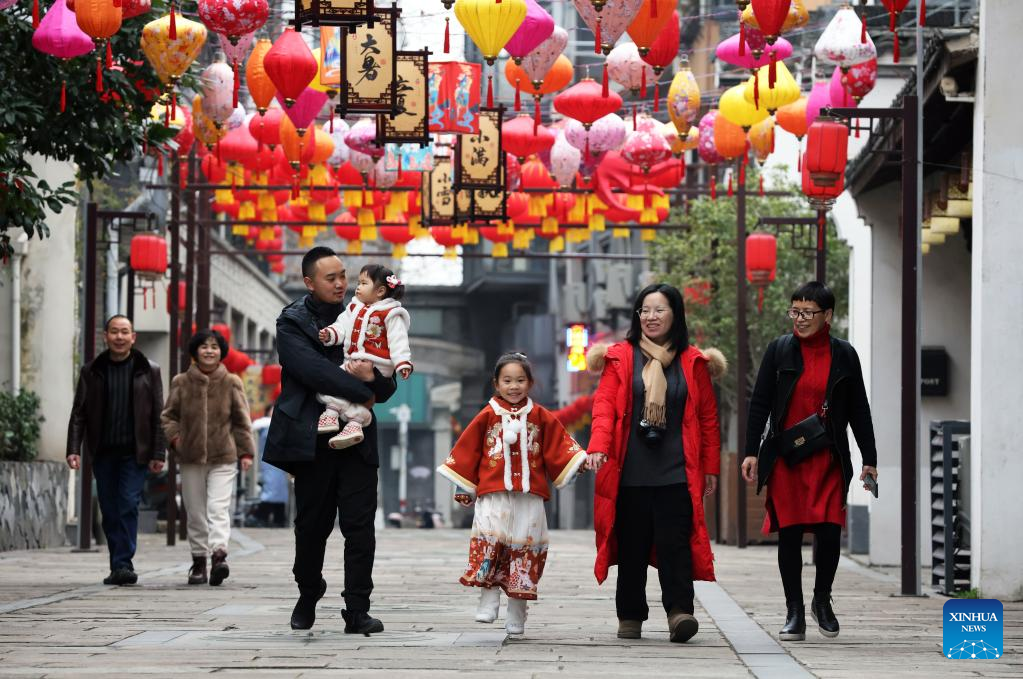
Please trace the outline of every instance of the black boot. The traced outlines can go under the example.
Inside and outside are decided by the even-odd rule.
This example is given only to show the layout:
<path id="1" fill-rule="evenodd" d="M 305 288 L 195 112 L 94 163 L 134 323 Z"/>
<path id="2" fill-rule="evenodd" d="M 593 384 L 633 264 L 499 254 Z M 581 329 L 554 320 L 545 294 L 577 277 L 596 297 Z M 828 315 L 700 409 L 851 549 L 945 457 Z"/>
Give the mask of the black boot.
<path id="1" fill-rule="evenodd" d="M 209 582 L 210 586 L 218 586 L 229 576 L 230 572 L 229 566 L 226 562 L 227 554 L 224 550 L 218 549 L 212 554 Z"/>
<path id="2" fill-rule="evenodd" d="M 207 583 L 207 560 L 205 556 L 193 556 L 193 564 L 189 571 L 187 581 L 189 585 L 195 585 Z"/>
<path id="3" fill-rule="evenodd" d="M 315 611 L 317 602 L 324 596 L 327 586 L 325 580 L 321 579 L 320 587 L 314 591 L 300 589 L 300 596 L 293 610 L 290 622 L 291 628 L 295 630 L 304 630 L 311 629 L 315 622 Z"/>
<path id="4" fill-rule="evenodd" d="M 787 603 L 787 610 L 786 621 L 779 634 L 779 638 L 784 641 L 801 641 L 805 639 L 805 606 L 802 604 Z"/>
<path id="5" fill-rule="evenodd" d="M 839 635 L 840 627 L 831 605 L 831 596 L 818 597 L 816 594 L 811 603 L 811 615 L 816 620 L 822 635 L 829 638 L 834 638 Z"/>
<path id="6" fill-rule="evenodd" d="M 344 632 L 350 634 L 363 634 L 367 636 L 373 633 L 384 632 L 384 627 L 382 622 L 363 611 L 349 611 L 346 609 L 342 611 L 342 616 L 346 622 Z"/>

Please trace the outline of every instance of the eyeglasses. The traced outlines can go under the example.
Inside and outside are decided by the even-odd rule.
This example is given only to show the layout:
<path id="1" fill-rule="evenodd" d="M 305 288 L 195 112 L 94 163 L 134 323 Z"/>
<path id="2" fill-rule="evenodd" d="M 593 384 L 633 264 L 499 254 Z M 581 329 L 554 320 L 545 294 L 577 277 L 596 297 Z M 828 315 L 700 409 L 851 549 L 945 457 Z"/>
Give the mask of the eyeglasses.
<path id="1" fill-rule="evenodd" d="M 791 319 L 813 320 L 816 314 L 824 313 L 828 310 L 802 310 L 794 308 L 787 309 L 787 316 Z"/>
<path id="2" fill-rule="evenodd" d="M 663 307 L 659 307 L 654 309 L 644 308 L 637 312 L 640 318 L 648 318 L 652 317 L 657 318 L 663 317 L 670 309 Z"/>

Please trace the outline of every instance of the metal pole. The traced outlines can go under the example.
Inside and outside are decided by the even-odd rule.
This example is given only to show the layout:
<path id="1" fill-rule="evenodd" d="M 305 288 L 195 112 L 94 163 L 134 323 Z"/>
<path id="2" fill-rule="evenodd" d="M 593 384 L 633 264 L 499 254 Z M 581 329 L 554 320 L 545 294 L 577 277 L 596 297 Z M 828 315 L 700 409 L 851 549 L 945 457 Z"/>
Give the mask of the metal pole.
<path id="1" fill-rule="evenodd" d="M 172 379 L 179 371 L 179 339 L 178 332 L 180 328 L 179 316 L 180 294 L 179 285 L 180 275 L 180 186 L 176 181 L 170 189 L 170 206 L 171 214 L 168 226 L 171 237 L 171 260 L 170 265 L 169 314 L 170 320 L 169 337 L 170 345 L 168 371 L 168 380 Z M 177 500 L 177 469 L 176 456 L 168 449 L 167 462 L 167 483 L 169 490 L 166 500 L 167 523 L 166 528 L 166 544 L 173 547 L 176 542 Z M 180 177 L 180 160 L 175 153 L 171 165 L 171 177 Z"/>
<path id="2" fill-rule="evenodd" d="M 180 337 L 180 346 L 186 348 L 191 337 L 194 320 L 195 298 L 195 262 L 197 227 L 192 184 L 195 174 L 194 150 L 188 157 L 188 186 L 185 190 L 185 197 L 187 212 L 186 230 L 187 234 L 185 271 L 186 295 L 185 308 Z M 179 372 L 185 372 L 189 366 L 189 358 L 186 352 L 182 350 L 179 362 L 180 368 Z"/>
<path id="3" fill-rule="evenodd" d="M 86 216 L 85 266 L 85 315 L 84 362 L 89 363 L 96 357 L 96 310 L 98 217 L 97 213 L 98 207 L 95 202 L 88 202 Z M 89 454 L 82 454 L 80 468 L 78 550 L 90 550 L 92 545 L 91 529 L 92 525 L 92 479 L 91 458 Z"/>
<path id="4" fill-rule="evenodd" d="M 210 230 L 205 228 L 198 231 L 197 246 L 197 269 L 196 292 L 197 296 L 196 315 L 196 324 L 199 329 L 208 328 L 210 323 Z M 208 203 L 206 199 L 205 190 L 199 189 L 192 204 L 196 206 L 197 220 L 207 219 Z"/>
<path id="5" fill-rule="evenodd" d="M 918 513 L 919 393 L 919 361 L 920 357 L 918 296 L 919 284 L 919 196 L 918 135 L 920 122 L 917 95 L 906 95 L 903 100 L 902 217 L 902 306 L 901 332 L 902 336 L 901 359 L 902 369 L 901 400 L 901 506 L 902 595 L 920 595 Z"/>
<path id="6" fill-rule="evenodd" d="M 134 301 L 135 277 L 134 272 L 130 265 L 126 268 L 126 315 L 130 322 L 134 325 Z"/>
<path id="7" fill-rule="evenodd" d="M 737 313 L 736 317 L 737 329 L 736 355 L 737 373 L 737 465 L 744 455 L 748 412 L 748 350 L 746 255 L 746 191 L 745 182 L 739 180 L 736 195 L 736 267 Z M 741 474 L 736 473 L 736 500 L 735 504 L 736 536 L 737 547 L 744 549 L 747 545 L 747 512 L 746 483 Z"/>

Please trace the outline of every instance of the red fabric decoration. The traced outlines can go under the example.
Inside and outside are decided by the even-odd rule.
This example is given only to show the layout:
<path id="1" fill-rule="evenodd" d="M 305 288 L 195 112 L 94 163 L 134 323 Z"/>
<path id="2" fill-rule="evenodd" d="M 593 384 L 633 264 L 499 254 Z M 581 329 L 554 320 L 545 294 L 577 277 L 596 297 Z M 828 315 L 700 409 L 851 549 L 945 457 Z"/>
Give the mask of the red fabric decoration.
<path id="1" fill-rule="evenodd" d="M 487 80 L 487 107 L 492 109 L 493 105 L 493 94 L 492 75 L 488 75 Z"/>
<path id="2" fill-rule="evenodd" d="M 60 111 L 61 113 L 65 112 L 66 108 L 66 80 L 62 80 L 61 92 L 60 97 Z"/>
<path id="3" fill-rule="evenodd" d="M 108 70 L 112 70 L 113 66 L 112 48 L 109 40 L 107 40 L 106 43 L 105 57 L 106 61 L 106 67 Z"/>
<path id="4" fill-rule="evenodd" d="M 926 0 L 920 0 L 919 6 L 920 4 L 919 25 L 922 27 L 926 26 Z"/>
<path id="5" fill-rule="evenodd" d="M 655 113 L 659 112 L 659 98 L 660 100 L 659 91 L 659 82 L 655 82 L 654 90 L 653 109 Z"/>
<path id="6" fill-rule="evenodd" d="M 40 15 L 39 0 L 33 0 L 32 13 L 32 25 L 33 29 L 38 29 L 40 22 Z"/>
<path id="7" fill-rule="evenodd" d="M 450 51 L 450 18 L 445 16 L 445 26 L 443 48 L 443 53 L 447 55 Z"/>
<path id="8" fill-rule="evenodd" d="M 595 34 L 594 54 L 600 54 L 601 50 L 602 33 L 601 28 L 601 22 L 599 16 L 598 19 Z"/>
<path id="9" fill-rule="evenodd" d="M 602 83 L 602 96 L 607 97 L 609 93 L 609 81 L 608 66 L 606 61 L 603 66 Z"/>
<path id="10" fill-rule="evenodd" d="M 517 85 L 515 89 L 514 102 L 514 110 L 517 112 L 521 111 L 521 92 Z M 515 84 L 518 85 L 518 79 Z"/>
<path id="11" fill-rule="evenodd" d="M 555 110 L 564 115 L 580 122 L 587 127 L 601 118 L 620 109 L 622 104 L 622 99 L 618 94 L 606 91 L 592 79 L 586 78 L 557 95 L 553 101 Z"/>
<path id="12" fill-rule="evenodd" d="M 742 57 L 746 55 L 746 26 L 744 22 L 742 22 L 740 17 L 740 30 L 739 37 L 738 56 Z"/>
<path id="13" fill-rule="evenodd" d="M 286 28 L 266 54 L 263 61 L 264 69 L 288 107 L 292 104 L 305 90 L 318 72 L 318 63 L 302 36 L 292 28 Z"/>
<path id="14" fill-rule="evenodd" d="M 716 184 L 716 175 L 711 174 L 710 183 L 710 193 L 711 199 L 716 201 L 717 197 Z"/>
<path id="15" fill-rule="evenodd" d="M 95 85 L 96 92 L 104 92 L 102 69 L 102 59 L 99 57 L 97 57 L 96 66 L 96 87 Z"/>
<path id="16" fill-rule="evenodd" d="M 170 12 L 170 17 L 168 33 L 168 38 L 171 40 L 176 40 L 177 36 L 176 29 L 176 14 L 175 7 L 173 3 L 171 3 Z"/>

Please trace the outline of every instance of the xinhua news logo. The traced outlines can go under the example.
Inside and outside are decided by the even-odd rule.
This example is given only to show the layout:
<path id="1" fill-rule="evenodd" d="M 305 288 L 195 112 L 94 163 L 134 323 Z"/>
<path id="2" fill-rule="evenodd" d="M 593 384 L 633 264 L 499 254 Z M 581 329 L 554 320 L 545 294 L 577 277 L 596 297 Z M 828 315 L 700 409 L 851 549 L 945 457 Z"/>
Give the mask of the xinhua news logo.
<path id="1" fill-rule="evenodd" d="M 943 609 L 943 654 L 950 659 L 1000 659 L 1003 649 L 1003 604 L 995 599 L 951 599 L 945 602 Z"/>

